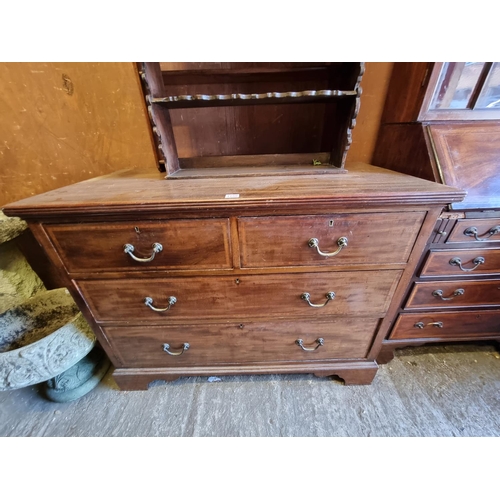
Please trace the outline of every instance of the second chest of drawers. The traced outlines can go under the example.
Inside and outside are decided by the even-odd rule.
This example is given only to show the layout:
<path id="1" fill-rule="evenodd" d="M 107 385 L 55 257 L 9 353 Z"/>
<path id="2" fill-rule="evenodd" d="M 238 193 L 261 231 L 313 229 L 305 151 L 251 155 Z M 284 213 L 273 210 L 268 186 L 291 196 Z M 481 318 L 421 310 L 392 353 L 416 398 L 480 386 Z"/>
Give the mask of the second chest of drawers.
<path id="1" fill-rule="evenodd" d="M 406 298 L 402 304 L 400 314 L 388 339 L 384 344 L 384 350 L 388 351 L 397 347 L 422 343 L 500 338 L 500 219 L 452 219 L 446 218 L 439 221 Z"/>

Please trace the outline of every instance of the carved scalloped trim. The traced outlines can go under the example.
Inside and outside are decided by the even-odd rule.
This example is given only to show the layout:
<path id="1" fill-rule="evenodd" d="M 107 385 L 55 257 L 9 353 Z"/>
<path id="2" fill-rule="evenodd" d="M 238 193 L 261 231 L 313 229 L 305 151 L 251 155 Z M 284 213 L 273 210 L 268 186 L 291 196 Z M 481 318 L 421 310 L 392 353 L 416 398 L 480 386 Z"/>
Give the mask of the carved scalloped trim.
<path id="1" fill-rule="evenodd" d="M 144 98 L 145 98 L 148 115 L 153 133 L 153 140 L 157 149 L 158 155 L 158 160 L 159 166 L 160 171 L 164 171 L 166 163 L 166 156 L 164 152 L 161 137 L 157 128 L 151 104 L 152 100 L 148 83 L 145 72 L 145 66 L 146 65 L 142 64 L 142 68 L 139 72 L 140 77 L 143 88 Z"/>
<path id="2" fill-rule="evenodd" d="M 365 72 L 365 64 L 364 62 L 360 62 L 360 70 L 355 86 L 355 90 L 357 90 L 360 96 L 361 92 L 361 89 L 360 84 L 363 76 Z"/>
<path id="3" fill-rule="evenodd" d="M 151 99 L 151 103 L 165 103 L 185 101 L 215 101 L 238 100 L 263 100 L 272 98 L 277 99 L 312 97 L 331 97 L 354 96 L 358 94 L 357 90 L 341 91 L 343 90 L 307 90 L 305 91 L 273 92 L 254 94 L 242 94 L 238 93 L 228 94 L 203 94 L 187 95 L 169 96 Z"/>
<path id="4" fill-rule="evenodd" d="M 351 146 L 352 142 L 352 132 L 355 126 L 360 107 L 360 98 L 362 93 L 362 89 L 360 85 L 362 76 L 364 72 L 364 64 L 362 67 L 362 71 L 358 78 L 358 81 L 356 85 L 357 91 L 357 96 L 355 100 L 355 103 L 352 114 L 350 118 L 346 133 L 346 142 L 342 158 L 341 167 L 343 168 L 345 164 L 348 152 Z"/>

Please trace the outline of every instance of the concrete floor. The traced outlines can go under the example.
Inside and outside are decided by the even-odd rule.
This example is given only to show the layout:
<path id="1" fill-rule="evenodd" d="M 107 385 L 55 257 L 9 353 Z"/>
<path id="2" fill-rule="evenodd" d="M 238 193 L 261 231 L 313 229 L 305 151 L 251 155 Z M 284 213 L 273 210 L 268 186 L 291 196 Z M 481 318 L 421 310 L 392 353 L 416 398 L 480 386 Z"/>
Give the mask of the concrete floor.
<path id="1" fill-rule="evenodd" d="M 45 400 L 36 386 L 0 393 L 0 436 L 249 436 L 500 436 L 500 353 L 493 344 L 475 344 L 427 346 L 397 351 L 396 359 L 381 367 L 371 386 L 345 386 L 339 381 L 317 378 L 311 375 L 223 377 L 221 381 L 209 383 L 206 377 L 185 378 L 165 384 L 159 384 L 140 392 L 119 392 L 109 372 L 99 386 L 81 399 L 70 403 L 58 404 Z"/>

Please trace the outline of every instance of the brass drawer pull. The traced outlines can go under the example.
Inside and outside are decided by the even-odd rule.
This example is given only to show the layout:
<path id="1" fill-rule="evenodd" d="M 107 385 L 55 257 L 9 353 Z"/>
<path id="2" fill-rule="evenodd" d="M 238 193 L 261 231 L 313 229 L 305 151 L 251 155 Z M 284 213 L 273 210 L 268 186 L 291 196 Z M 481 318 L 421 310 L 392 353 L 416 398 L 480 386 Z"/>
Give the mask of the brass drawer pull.
<path id="1" fill-rule="evenodd" d="M 482 234 L 480 239 L 478 236 L 478 229 L 475 227 L 470 227 L 465 229 L 464 231 L 464 235 L 468 236 L 473 237 L 478 241 L 485 241 L 490 238 L 490 237 L 499 233 L 500 233 L 500 225 L 498 225 L 491 228 L 486 232 Z M 484 235 L 489 235 L 484 238 L 481 237 L 486 236 Z"/>
<path id="2" fill-rule="evenodd" d="M 441 300 L 447 300 L 445 301 L 452 300 L 455 296 L 460 296 L 464 294 L 464 289 L 459 288 L 454 291 L 451 297 L 445 298 L 447 297 L 443 297 L 443 291 L 439 289 L 432 292 L 433 296 L 441 298 Z"/>
<path id="3" fill-rule="evenodd" d="M 301 299 L 307 302 L 311 307 L 315 307 L 318 308 L 326 306 L 329 301 L 334 299 L 335 297 L 335 293 L 333 292 L 329 292 L 325 294 L 326 299 L 327 299 L 325 303 L 321 304 L 314 304 L 310 302 L 310 295 L 307 291 L 301 294 Z"/>
<path id="4" fill-rule="evenodd" d="M 168 354 L 172 356 L 179 356 L 181 355 L 190 348 L 190 344 L 188 343 L 184 343 L 182 347 L 180 352 L 172 352 L 168 349 L 170 349 L 170 344 L 166 343 L 164 344 L 163 345 L 163 350 Z"/>
<path id="5" fill-rule="evenodd" d="M 314 351 L 320 347 L 324 345 L 324 340 L 323 338 L 319 338 L 314 341 L 318 344 L 314 347 L 310 348 L 304 347 L 302 339 L 298 339 L 294 342 L 304 351 Z"/>
<path id="6" fill-rule="evenodd" d="M 316 238 L 311 238 L 308 242 L 309 247 L 314 248 L 316 248 L 317 252 L 322 256 L 329 257 L 337 255 L 342 249 L 348 245 L 348 238 L 343 236 L 344 237 L 340 237 L 337 241 L 338 249 L 334 251 L 329 253 L 327 252 L 322 252 L 319 248 L 319 240 Z"/>
<path id="7" fill-rule="evenodd" d="M 144 302 L 144 304 L 152 309 L 153 311 L 158 312 L 164 312 L 169 310 L 177 301 L 176 297 L 172 296 L 168 298 L 168 307 L 164 308 L 157 308 L 152 305 L 154 300 L 150 297 L 145 297 Z"/>
<path id="8" fill-rule="evenodd" d="M 431 322 L 426 325 L 422 322 L 418 322 L 414 324 L 414 327 L 421 329 L 422 329 L 426 326 L 433 326 L 439 328 L 443 328 L 443 322 L 439 321 L 437 322 Z"/>
<path id="9" fill-rule="evenodd" d="M 462 266 L 462 262 L 460 258 L 456 257 L 452 258 L 449 262 L 449 264 L 455 266 L 459 266 L 461 270 L 465 272 L 469 272 L 474 270 L 480 265 L 485 263 L 485 258 L 481 256 L 477 256 L 479 257 L 474 258 L 472 262 L 475 266 L 471 268 L 465 268 Z"/>
<path id="10" fill-rule="evenodd" d="M 137 257 L 133 253 L 135 249 L 132 244 L 126 243 L 123 247 L 125 253 L 129 255 L 134 260 L 138 262 L 144 262 L 142 263 L 151 262 L 155 258 L 156 254 L 163 250 L 163 246 L 159 243 L 153 243 L 152 248 L 153 248 L 153 252 L 150 257 L 144 258 Z"/>

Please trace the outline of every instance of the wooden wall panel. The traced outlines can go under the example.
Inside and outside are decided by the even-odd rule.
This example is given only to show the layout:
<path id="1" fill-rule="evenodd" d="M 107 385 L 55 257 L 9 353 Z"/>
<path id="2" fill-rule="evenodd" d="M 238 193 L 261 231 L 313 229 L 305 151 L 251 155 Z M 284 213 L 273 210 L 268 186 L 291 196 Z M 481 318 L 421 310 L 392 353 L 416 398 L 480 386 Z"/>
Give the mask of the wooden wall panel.
<path id="1" fill-rule="evenodd" d="M 0 63 L 0 207 L 10 202 L 124 168 L 141 167 L 156 170 L 156 160 L 144 104 L 134 63 Z M 360 111 L 353 134 L 353 142 L 348 155 L 348 161 L 371 161 L 393 63 L 373 63 L 367 63 L 362 83 L 363 92 Z"/>
<path id="2" fill-rule="evenodd" d="M 135 67 L 133 63 L 0 63 L 0 207 L 10 202 L 100 175 L 128 167 L 156 168 L 145 108 Z"/>
<path id="3" fill-rule="evenodd" d="M 371 163 L 374 151 L 388 88 L 393 66 L 393 62 L 367 62 L 364 75 L 361 82 L 362 91 L 360 111 L 357 118 L 357 124 L 353 131 L 353 141 L 347 156 L 347 161 L 358 161 Z"/>

